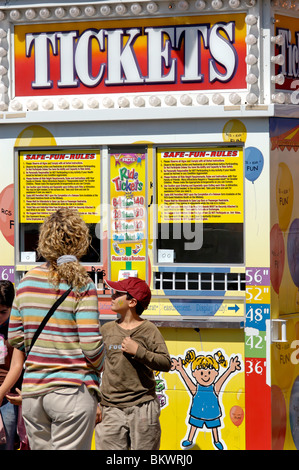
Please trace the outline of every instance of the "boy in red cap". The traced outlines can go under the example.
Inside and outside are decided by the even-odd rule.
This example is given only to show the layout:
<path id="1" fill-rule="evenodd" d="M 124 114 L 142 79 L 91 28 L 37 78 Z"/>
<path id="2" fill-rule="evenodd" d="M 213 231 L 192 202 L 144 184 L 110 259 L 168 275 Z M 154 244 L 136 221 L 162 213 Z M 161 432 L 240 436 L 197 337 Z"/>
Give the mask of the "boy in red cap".
<path id="1" fill-rule="evenodd" d="M 155 325 L 149 321 L 140 317 L 144 309 L 148 307 L 151 297 L 151 292 L 145 281 L 135 277 L 130 277 L 124 280 L 116 282 L 106 281 L 109 288 L 113 290 L 111 305 L 111 310 L 119 315 L 119 319 L 102 325 L 101 332 L 104 340 L 106 351 L 105 365 L 102 377 L 100 413 L 95 431 L 96 450 L 159 450 L 161 431 L 159 419 L 160 405 L 155 392 L 155 381 L 153 371 L 170 371 L 171 361 L 164 339 Z"/>

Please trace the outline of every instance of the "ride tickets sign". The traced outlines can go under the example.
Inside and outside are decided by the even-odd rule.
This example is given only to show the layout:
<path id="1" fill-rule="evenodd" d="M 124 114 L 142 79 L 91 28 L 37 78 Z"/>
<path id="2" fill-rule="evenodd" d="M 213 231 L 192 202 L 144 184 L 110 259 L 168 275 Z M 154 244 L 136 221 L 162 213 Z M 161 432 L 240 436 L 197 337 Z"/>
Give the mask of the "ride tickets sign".
<path id="1" fill-rule="evenodd" d="M 132 272 L 145 280 L 146 274 L 146 251 L 147 229 L 146 194 L 146 153 L 121 153 L 117 154 L 113 153 L 110 157 L 110 208 L 111 216 L 110 221 L 111 243 L 111 278 L 116 279 L 126 277 L 126 273 L 131 276 Z"/>
<path id="2" fill-rule="evenodd" d="M 246 45 L 245 41 L 246 31 L 245 14 L 240 14 L 206 16 L 159 18 L 151 19 L 99 21 L 55 24 L 43 24 L 17 25 L 14 32 L 15 96 L 84 94 L 138 92 L 148 92 L 176 90 L 246 89 Z"/>

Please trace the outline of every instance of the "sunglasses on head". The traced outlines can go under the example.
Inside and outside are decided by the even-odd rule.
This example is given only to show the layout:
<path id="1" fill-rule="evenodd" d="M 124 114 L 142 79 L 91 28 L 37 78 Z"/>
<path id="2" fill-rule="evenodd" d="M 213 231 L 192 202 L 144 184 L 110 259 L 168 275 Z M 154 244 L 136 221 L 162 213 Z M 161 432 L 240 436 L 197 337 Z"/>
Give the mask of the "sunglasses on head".
<path id="1" fill-rule="evenodd" d="M 122 296 L 126 295 L 128 299 L 133 299 L 133 296 L 127 292 L 111 291 L 113 292 L 111 296 L 111 298 L 112 296 L 114 300 L 115 299 Z"/>
<path id="2" fill-rule="evenodd" d="M 115 298 L 117 298 L 127 294 L 126 292 L 112 291 L 112 296 Z"/>

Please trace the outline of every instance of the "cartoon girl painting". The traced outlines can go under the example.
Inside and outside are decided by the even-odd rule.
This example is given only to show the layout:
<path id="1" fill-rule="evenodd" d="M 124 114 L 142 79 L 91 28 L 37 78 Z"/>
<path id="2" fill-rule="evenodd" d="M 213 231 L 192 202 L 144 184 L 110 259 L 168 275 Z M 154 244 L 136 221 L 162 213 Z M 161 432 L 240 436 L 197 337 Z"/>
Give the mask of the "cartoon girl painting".
<path id="1" fill-rule="evenodd" d="M 177 371 L 186 387 L 192 397 L 192 401 L 189 413 L 189 422 L 190 426 L 187 439 L 180 444 L 185 448 L 193 446 L 196 432 L 198 429 L 202 429 L 205 424 L 207 429 L 212 430 L 213 442 L 216 449 L 222 450 L 225 448 L 219 438 L 218 428 L 222 425 L 220 419 L 222 415 L 221 406 L 219 402 L 219 394 L 224 383 L 232 373 L 242 369 L 238 357 L 231 357 L 228 368 L 225 358 L 220 350 L 214 356 L 210 355 L 196 355 L 194 350 L 189 350 L 186 354 L 184 361 L 180 356 L 178 359 L 172 357 L 172 366 L 171 371 Z M 189 376 L 185 369 L 191 363 L 191 372 L 195 383 Z M 223 374 L 218 378 L 220 366 L 227 368 Z"/>

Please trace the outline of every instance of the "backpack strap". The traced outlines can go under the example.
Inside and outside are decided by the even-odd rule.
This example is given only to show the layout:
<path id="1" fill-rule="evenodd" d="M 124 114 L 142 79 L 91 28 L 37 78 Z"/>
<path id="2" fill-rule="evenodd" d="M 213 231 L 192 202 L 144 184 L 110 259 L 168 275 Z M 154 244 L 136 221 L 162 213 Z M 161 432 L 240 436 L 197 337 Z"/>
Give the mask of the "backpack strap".
<path id="1" fill-rule="evenodd" d="M 26 360 L 33 346 L 44 327 L 50 318 L 58 307 L 65 299 L 68 296 L 72 289 L 72 287 L 71 287 L 66 291 L 57 299 L 48 312 L 40 324 L 33 337 L 28 351 L 26 356 Z"/>

